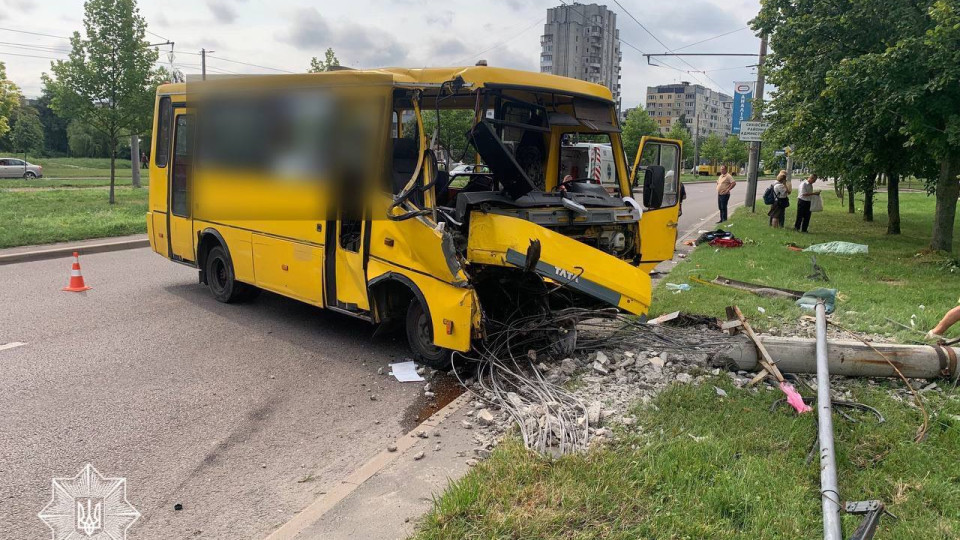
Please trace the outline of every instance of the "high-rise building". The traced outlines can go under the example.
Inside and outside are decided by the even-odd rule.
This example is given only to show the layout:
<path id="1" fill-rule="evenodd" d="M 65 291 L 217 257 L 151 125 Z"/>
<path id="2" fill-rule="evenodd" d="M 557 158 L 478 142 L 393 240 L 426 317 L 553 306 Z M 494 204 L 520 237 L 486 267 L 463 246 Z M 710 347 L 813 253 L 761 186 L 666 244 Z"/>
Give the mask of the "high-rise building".
<path id="1" fill-rule="evenodd" d="M 572 3 L 548 9 L 544 32 L 541 38 L 542 51 L 540 64 L 541 72 L 561 75 L 604 85 L 610 89 L 619 109 L 620 101 L 621 55 L 618 31 L 616 27 L 616 14 L 602 5 Z"/>
<path id="2" fill-rule="evenodd" d="M 700 85 L 694 85 L 687 82 L 647 87 L 646 111 L 658 124 L 662 133 L 669 131 L 673 123 L 683 117 L 690 134 L 697 132 L 702 136 L 713 134 L 725 136 L 731 133 L 732 121 L 732 97 Z"/>

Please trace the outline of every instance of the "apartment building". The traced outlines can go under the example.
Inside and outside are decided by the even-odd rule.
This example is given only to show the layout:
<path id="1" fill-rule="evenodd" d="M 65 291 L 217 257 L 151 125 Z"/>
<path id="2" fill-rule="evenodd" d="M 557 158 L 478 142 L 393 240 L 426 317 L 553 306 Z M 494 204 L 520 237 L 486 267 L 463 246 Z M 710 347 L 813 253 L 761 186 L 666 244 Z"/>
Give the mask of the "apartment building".
<path id="1" fill-rule="evenodd" d="M 610 89 L 619 109 L 620 102 L 621 55 L 618 31 L 616 27 L 616 14 L 603 5 L 572 3 L 548 9 L 544 32 L 541 38 L 541 53 L 540 64 L 541 72 L 561 75 L 604 85 Z"/>
<path id="2" fill-rule="evenodd" d="M 714 134 L 725 136 L 731 133 L 732 119 L 732 96 L 699 85 L 682 82 L 681 83 L 647 87 L 646 111 L 659 124 L 662 133 L 669 131 L 673 123 L 683 117 L 690 134 L 697 132 L 704 137 Z"/>

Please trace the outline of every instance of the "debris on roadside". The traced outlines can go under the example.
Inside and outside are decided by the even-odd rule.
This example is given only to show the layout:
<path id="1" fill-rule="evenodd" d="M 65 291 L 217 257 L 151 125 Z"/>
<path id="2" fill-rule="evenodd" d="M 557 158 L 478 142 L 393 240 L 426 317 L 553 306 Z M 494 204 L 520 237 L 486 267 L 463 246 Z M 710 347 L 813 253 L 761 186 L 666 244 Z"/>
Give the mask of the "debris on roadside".
<path id="1" fill-rule="evenodd" d="M 812 245 L 803 250 L 807 252 L 830 254 L 841 254 L 845 255 L 858 254 L 864 254 L 868 253 L 868 246 L 863 244 L 859 244 L 841 241 L 830 242 Z"/>
<path id="2" fill-rule="evenodd" d="M 425 380 L 421 375 L 421 369 L 418 369 L 414 361 L 410 360 L 402 362 L 388 364 L 392 371 L 389 373 L 394 376 L 399 382 L 420 382 Z"/>

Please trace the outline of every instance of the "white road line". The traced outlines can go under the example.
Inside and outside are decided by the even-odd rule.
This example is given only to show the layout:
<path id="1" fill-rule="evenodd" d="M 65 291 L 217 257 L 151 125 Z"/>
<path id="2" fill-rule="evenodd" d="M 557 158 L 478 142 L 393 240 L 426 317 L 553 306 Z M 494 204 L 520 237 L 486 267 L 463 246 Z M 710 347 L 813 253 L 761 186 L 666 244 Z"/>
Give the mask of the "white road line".
<path id="1" fill-rule="evenodd" d="M 23 342 L 9 342 L 11 343 L 7 343 L 0 345 L 0 351 L 11 349 L 25 345 L 27 344 Z"/>

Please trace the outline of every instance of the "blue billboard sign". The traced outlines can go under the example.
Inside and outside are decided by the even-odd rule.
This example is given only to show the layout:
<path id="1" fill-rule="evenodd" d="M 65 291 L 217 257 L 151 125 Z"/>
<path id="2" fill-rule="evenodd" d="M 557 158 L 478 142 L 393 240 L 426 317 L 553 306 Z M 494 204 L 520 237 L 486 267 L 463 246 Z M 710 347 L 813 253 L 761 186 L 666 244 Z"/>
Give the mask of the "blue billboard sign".
<path id="1" fill-rule="evenodd" d="M 731 133 L 737 135 L 740 133 L 740 125 L 742 121 L 749 121 L 752 116 L 752 103 L 755 85 L 755 82 L 736 82 L 733 103 Z"/>

